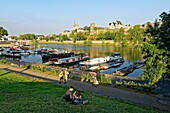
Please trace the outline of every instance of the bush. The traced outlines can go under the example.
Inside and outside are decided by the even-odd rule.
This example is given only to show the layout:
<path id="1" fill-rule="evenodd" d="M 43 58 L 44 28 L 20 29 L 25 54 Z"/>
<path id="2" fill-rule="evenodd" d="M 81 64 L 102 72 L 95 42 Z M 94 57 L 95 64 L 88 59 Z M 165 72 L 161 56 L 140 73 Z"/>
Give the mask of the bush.
<path id="1" fill-rule="evenodd" d="M 92 41 L 90 40 L 85 40 L 84 43 L 86 45 L 92 45 Z"/>
<path id="2" fill-rule="evenodd" d="M 36 65 L 32 65 L 31 69 L 36 70 L 34 71 L 47 72 L 46 66 L 35 64 Z"/>
<path id="3" fill-rule="evenodd" d="M 87 82 L 91 82 L 92 84 L 93 80 L 93 79 L 91 75 L 87 74 L 84 74 L 84 72 L 81 76 L 81 82 L 85 82 L 83 81 Z"/>
<path id="4" fill-rule="evenodd" d="M 0 63 L 3 64 L 11 64 L 6 60 L 0 60 Z"/>
<path id="5" fill-rule="evenodd" d="M 19 66 L 26 69 L 30 69 L 31 65 L 29 64 L 23 64 L 25 65 L 21 65 Z"/>
<path id="6" fill-rule="evenodd" d="M 128 45 L 128 41 L 125 39 L 123 39 L 122 42 L 122 47 L 126 47 Z"/>
<path id="7" fill-rule="evenodd" d="M 62 70 L 58 67 L 56 67 L 56 68 L 50 71 L 53 75 L 59 76 L 59 75 L 61 71 Z"/>
<path id="8" fill-rule="evenodd" d="M 115 84 L 119 86 L 120 86 L 124 83 L 122 81 L 118 82 L 117 80 Z"/>
<path id="9" fill-rule="evenodd" d="M 97 80 L 98 80 L 100 84 L 107 85 L 111 85 L 112 84 L 112 80 L 107 76 L 99 75 L 97 76 Z"/>
<path id="10" fill-rule="evenodd" d="M 110 45 L 110 42 L 107 42 L 106 45 Z"/>
<path id="11" fill-rule="evenodd" d="M 142 84 L 133 82 L 133 81 L 126 82 L 126 81 L 121 82 L 120 80 L 120 82 L 116 81 L 116 85 L 118 86 L 122 86 L 122 85 L 127 87 L 130 88 L 135 89 L 141 91 L 150 92 L 154 92 L 155 94 L 155 90 L 156 86 L 152 85 L 151 86 L 148 82 L 148 84 L 146 83 Z"/>

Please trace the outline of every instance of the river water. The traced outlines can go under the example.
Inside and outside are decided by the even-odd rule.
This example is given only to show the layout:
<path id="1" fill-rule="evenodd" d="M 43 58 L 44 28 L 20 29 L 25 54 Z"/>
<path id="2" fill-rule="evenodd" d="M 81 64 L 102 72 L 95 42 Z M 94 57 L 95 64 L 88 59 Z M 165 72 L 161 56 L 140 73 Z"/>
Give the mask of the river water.
<path id="1" fill-rule="evenodd" d="M 110 74 L 115 71 L 131 64 L 137 60 L 142 60 L 142 58 L 141 51 L 138 49 L 136 49 L 128 47 L 128 48 L 108 46 L 86 46 L 68 45 L 50 44 L 43 44 L 38 47 L 55 48 L 59 50 L 57 51 L 62 51 L 66 50 L 73 51 L 76 53 L 85 52 L 86 54 L 87 52 L 90 57 L 91 58 L 102 57 L 111 55 L 112 52 L 121 52 L 122 57 L 126 60 L 125 61 L 120 67 L 115 68 L 111 68 L 107 70 L 101 72 L 104 73 Z M 41 55 L 32 55 L 23 57 L 22 58 L 21 60 L 27 62 L 33 62 L 42 63 L 42 59 Z M 140 77 L 141 73 L 142 73 L 142 69 L 136 69 L 131 73 L 126 76 L 131 77 Z"/>

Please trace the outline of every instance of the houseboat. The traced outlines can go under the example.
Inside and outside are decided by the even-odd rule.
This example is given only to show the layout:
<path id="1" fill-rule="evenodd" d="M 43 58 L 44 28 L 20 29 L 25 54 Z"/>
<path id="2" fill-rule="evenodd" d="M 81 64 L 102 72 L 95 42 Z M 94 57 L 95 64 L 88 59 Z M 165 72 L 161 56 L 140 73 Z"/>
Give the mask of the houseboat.
<path id="1" fill-rule="evenodd" d="M 88 69 L 92 71 L 103 70 L 109 69 L 109 68 L 113 67 L 117 67 L 123 64 L 125 60 L 123 58 L 119 58 L 114 60 L 113 61 L 102 64 L 94 66 L 90 66 Z"/>
<path id="2" fill-rule="evenodd" d="M 78 53 L 80 54 L 76 54 L 69 56 L 71 57 L 61 58 L 51 58 L 47 60 L 49 61 L 44 64 L 53 65 L 68 64 L 75 63 L 82 61 L 88 60 L 89 58 L 89 56 L 85 53 Z"/>
<path id="3" fill-rule="evenodd" d="M 15 50 L 4 50 L 1 54 L 1 56 L 8 57 L 17 58 L 21 58 L 21 51 Z"/>
<path id="4" fill-rule="evenodd" d="M 101 57 L 99 58 L 95 58 L 82 62 L 79 63 L 81 67 L 82 66 L 96 66 L 107 63 L 112 62 L 118 60 L 122 61 L 123 62 L 125 61 L 121 59 L 123 59 L 120 54 L 120 52 L 115 52 L 117 53 L 112 53 L 112 56 Z"/>

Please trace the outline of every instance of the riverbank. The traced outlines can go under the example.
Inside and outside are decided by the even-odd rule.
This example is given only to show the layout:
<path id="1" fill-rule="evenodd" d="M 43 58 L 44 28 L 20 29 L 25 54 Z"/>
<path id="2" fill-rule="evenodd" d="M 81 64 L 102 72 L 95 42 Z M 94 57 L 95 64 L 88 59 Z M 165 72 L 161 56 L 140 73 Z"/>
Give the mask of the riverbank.
<path id="1" fill-rule="evenodd" d="M 0 43 L 0 47 L 10 47 L 12 45 L 9 43 Z"/>
<path id="2" fill-rule="evenodd" d="M 155 107 L 155 108 L 167 111 L 170 111 L 169 104 L 167 104 L 159 103 L 158 100 L 164 101 L 163 100 L 164 98 L 160 95 L 148 95 L 135 92 L 127 91 L 111 87 L 104 86 L 100 86 L 97 88 L 93 87 L 91 84 L 77 81 L 73 80 L 68 80 L 70 81 L 65 84 L 61 84 L 68 87 L 71 85 L 78 89 L 83 90 L 81 91 L 86 91 L 94 93 L 100 95 L 108 96 L 114 98 L 122 100 L 129 102 L 140 104 L 143 104 L 149 106 Z M 14 67 L 7 65 L 0 64 L 0 69 L 8 71 L 7 73 L 10 72 L 14 72 L 20 74 L 24 76 L 27 76 L 43 80 L 57 84 L 59 84 L 59 78 L 60 77 L 38 72 L 34 72 L 30 70 L 21 68 Z M 112 104 L 112 106 L 114 105 L 115 107 L 115 104 Z M 105 105 L 104 103 L 101 105 Z M 3 75 L 2 73 L 1 75 Z"/>
<path id="3" fill-rule="evenodd" d="M 91 41 L 91 44 L 87 44 L 89 43 L 85 44 L 84 41 L 76 41 L 76 43 L 73 43 L 73 41 L 65 41 L 61 42 L 55 41 L 47 41 L 49 42 L 43 41 L 39 41 L 39 44 L 55 44 L 70 45 L 77 45 L 82 46 L 80 45 L 85 46 L 111 46 L 122 47 L 122 44 L 118 42 L 114 42 L 113 40 L 107 40 L 103 41 L 99 40 L 93 40 L 95 41 Z M 133 44 L 129 43 L 125 46 L 132 47 L 140 46 L 142 44 L 137 45 L 139 44 Z"/>

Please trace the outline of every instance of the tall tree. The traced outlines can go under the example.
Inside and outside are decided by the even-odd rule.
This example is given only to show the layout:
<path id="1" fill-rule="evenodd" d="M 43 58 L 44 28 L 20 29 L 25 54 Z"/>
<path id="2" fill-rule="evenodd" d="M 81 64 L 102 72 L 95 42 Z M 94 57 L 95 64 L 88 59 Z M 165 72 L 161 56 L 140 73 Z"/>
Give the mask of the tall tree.
<path id="1" fill-rule="evenodd" d="M 115 37 L 115 41 L 118 42 L 116 41 L 120 42 L 123 38 L 125 36 L 124 31 L 124 30 L 125 29 L 121 28 L 116 32 Z"/>
<path id="2" fill-rule="evenodd" d="M 167 13 L 163 12 L 160 16 L 160 22 L 155 21 L 154 25 L 148 25 L 146 32 L 151 34 L 152 37 L 148 42 L 143 45 L 142 49 L 144 56 L 146 64 L 144 67 L 145 71 L 143 72 L 141 77 L 144 79 L 148 79 L 149 80 L 151 85 L 158 81 L 163 75 L 166 72 L 167 68 L 167 64 L 169 64 L 170 62 L 170 25 L 170 13 Z"/>
<path id="3" fill-rule="evenodd" d="M 135 25 L 135 26 L 127 31 L 130 41 L 132 41 L 136 43 L 137 41 L 141 42 L 141 41 L 144 36 L 144 29 L 139 26 L 141 25 Z"/>
<path id="4" fill-rule="evenodd" d="M 6 30 L 2 27 L 0 27 L 0 38 L 3 36 L 8 36 L 8 31 Z"/>

